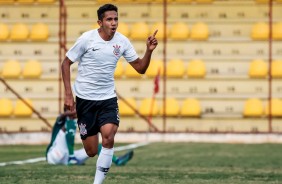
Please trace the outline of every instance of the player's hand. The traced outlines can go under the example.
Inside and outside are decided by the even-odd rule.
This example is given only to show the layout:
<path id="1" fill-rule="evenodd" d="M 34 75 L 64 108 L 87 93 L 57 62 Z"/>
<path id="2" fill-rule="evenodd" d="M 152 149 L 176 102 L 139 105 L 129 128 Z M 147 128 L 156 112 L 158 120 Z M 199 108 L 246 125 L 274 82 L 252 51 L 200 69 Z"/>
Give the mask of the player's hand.
<path id="1" fill-rule="evenodd" d="M 75 104 L 74 99 L 72 95 L 68 95 L 66 96 L 65 97 L 64 104 L 64 108 L 66 111 L 75 112 Z"/>
<path id="2" fill-rule="evenodd" d="M 158 42 L 156 38 L 155 37 L 158 31 L 159 30 L 156 30 L 153 35 L 148 37 L 147 42 L 147 48 L 151 51 L 153 51 L 156 47 L 158 44 Z"/>

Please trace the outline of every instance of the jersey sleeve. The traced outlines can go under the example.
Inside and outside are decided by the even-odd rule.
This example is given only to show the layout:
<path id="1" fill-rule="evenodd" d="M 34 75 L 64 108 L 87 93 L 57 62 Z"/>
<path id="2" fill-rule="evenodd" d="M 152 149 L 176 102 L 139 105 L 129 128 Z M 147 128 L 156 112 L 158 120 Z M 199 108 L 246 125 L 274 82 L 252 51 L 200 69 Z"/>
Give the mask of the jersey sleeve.
<path id="1" fill-rule="evenodd" d="M 70 48 L 66 54 L 66 55 L 72 62 L 79 61 L 81 56 L 85 53 L 86 47 L 86 41 L 82 36 L 78 38 L 74 45 Z"/>
<path id="2" fill-rule="evenodd" d="M 136 60 L 138 57 L 138 55 L 135 50 L 133 46 L 127 38 L 125 42 L 126 47 L 124 48 L 126 48 L 123 54 L 123 57 L 128 61 L 126 62 L 131 62 Z"/>

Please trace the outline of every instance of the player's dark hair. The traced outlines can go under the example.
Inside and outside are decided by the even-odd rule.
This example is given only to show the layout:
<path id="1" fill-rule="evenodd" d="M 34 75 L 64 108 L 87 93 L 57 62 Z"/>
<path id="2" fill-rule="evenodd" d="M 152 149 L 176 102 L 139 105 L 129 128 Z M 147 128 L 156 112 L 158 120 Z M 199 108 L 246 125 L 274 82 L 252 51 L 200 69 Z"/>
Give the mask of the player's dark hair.
<path id="1" fill-rule="evenodd" d="M 102 6 L 97 10 L 98 20 L 102 20 L 104 16 L 104 13 L 107 11 L 114 11 L 118 12 L 118 9 L 115 5 L 111 4 L 106 4 Z"/>

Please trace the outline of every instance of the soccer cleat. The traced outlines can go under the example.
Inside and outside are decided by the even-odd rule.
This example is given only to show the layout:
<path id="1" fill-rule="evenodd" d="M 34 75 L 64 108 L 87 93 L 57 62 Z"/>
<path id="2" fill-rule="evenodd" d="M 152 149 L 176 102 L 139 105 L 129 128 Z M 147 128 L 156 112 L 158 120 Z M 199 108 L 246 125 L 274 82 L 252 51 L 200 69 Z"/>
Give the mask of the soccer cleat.
<path id="1" fill-rule="evenodd" d="M 129 160 L 131 160 L 134 154 L 133 150 L 132 150 L 128 152 L 124 155 L 120 157 L 118 157 L 117 161 L 114 163 L 118 166 L 122 166 L 126 164 Z"/>
<path id="2" fill-rule="evenodd" d="M 80 165 L 79 160 L 75 157 L 69 157 L 68 161 L 68 165 Z"/>

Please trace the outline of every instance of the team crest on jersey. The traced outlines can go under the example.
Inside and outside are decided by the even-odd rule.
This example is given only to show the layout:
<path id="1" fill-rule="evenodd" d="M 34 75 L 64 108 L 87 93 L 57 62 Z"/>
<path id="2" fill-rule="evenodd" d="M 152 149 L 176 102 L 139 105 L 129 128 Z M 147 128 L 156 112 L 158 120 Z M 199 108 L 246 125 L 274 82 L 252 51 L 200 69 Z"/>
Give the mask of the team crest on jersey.
<path id="1" fill-rule="evenodd" d="M 120 47 L 122 46 L 117 45 L 113 45 L 114 49 L 113 51 L 114 55 L 119 56 L 120 54 Z"/>
<path id="2" fill-rule="evenodd" d="M 86 124 L 82 124 L 82 122 L 79 126 L 81 136 L 82 135 L 83 136 L 87 134 Z"/>

